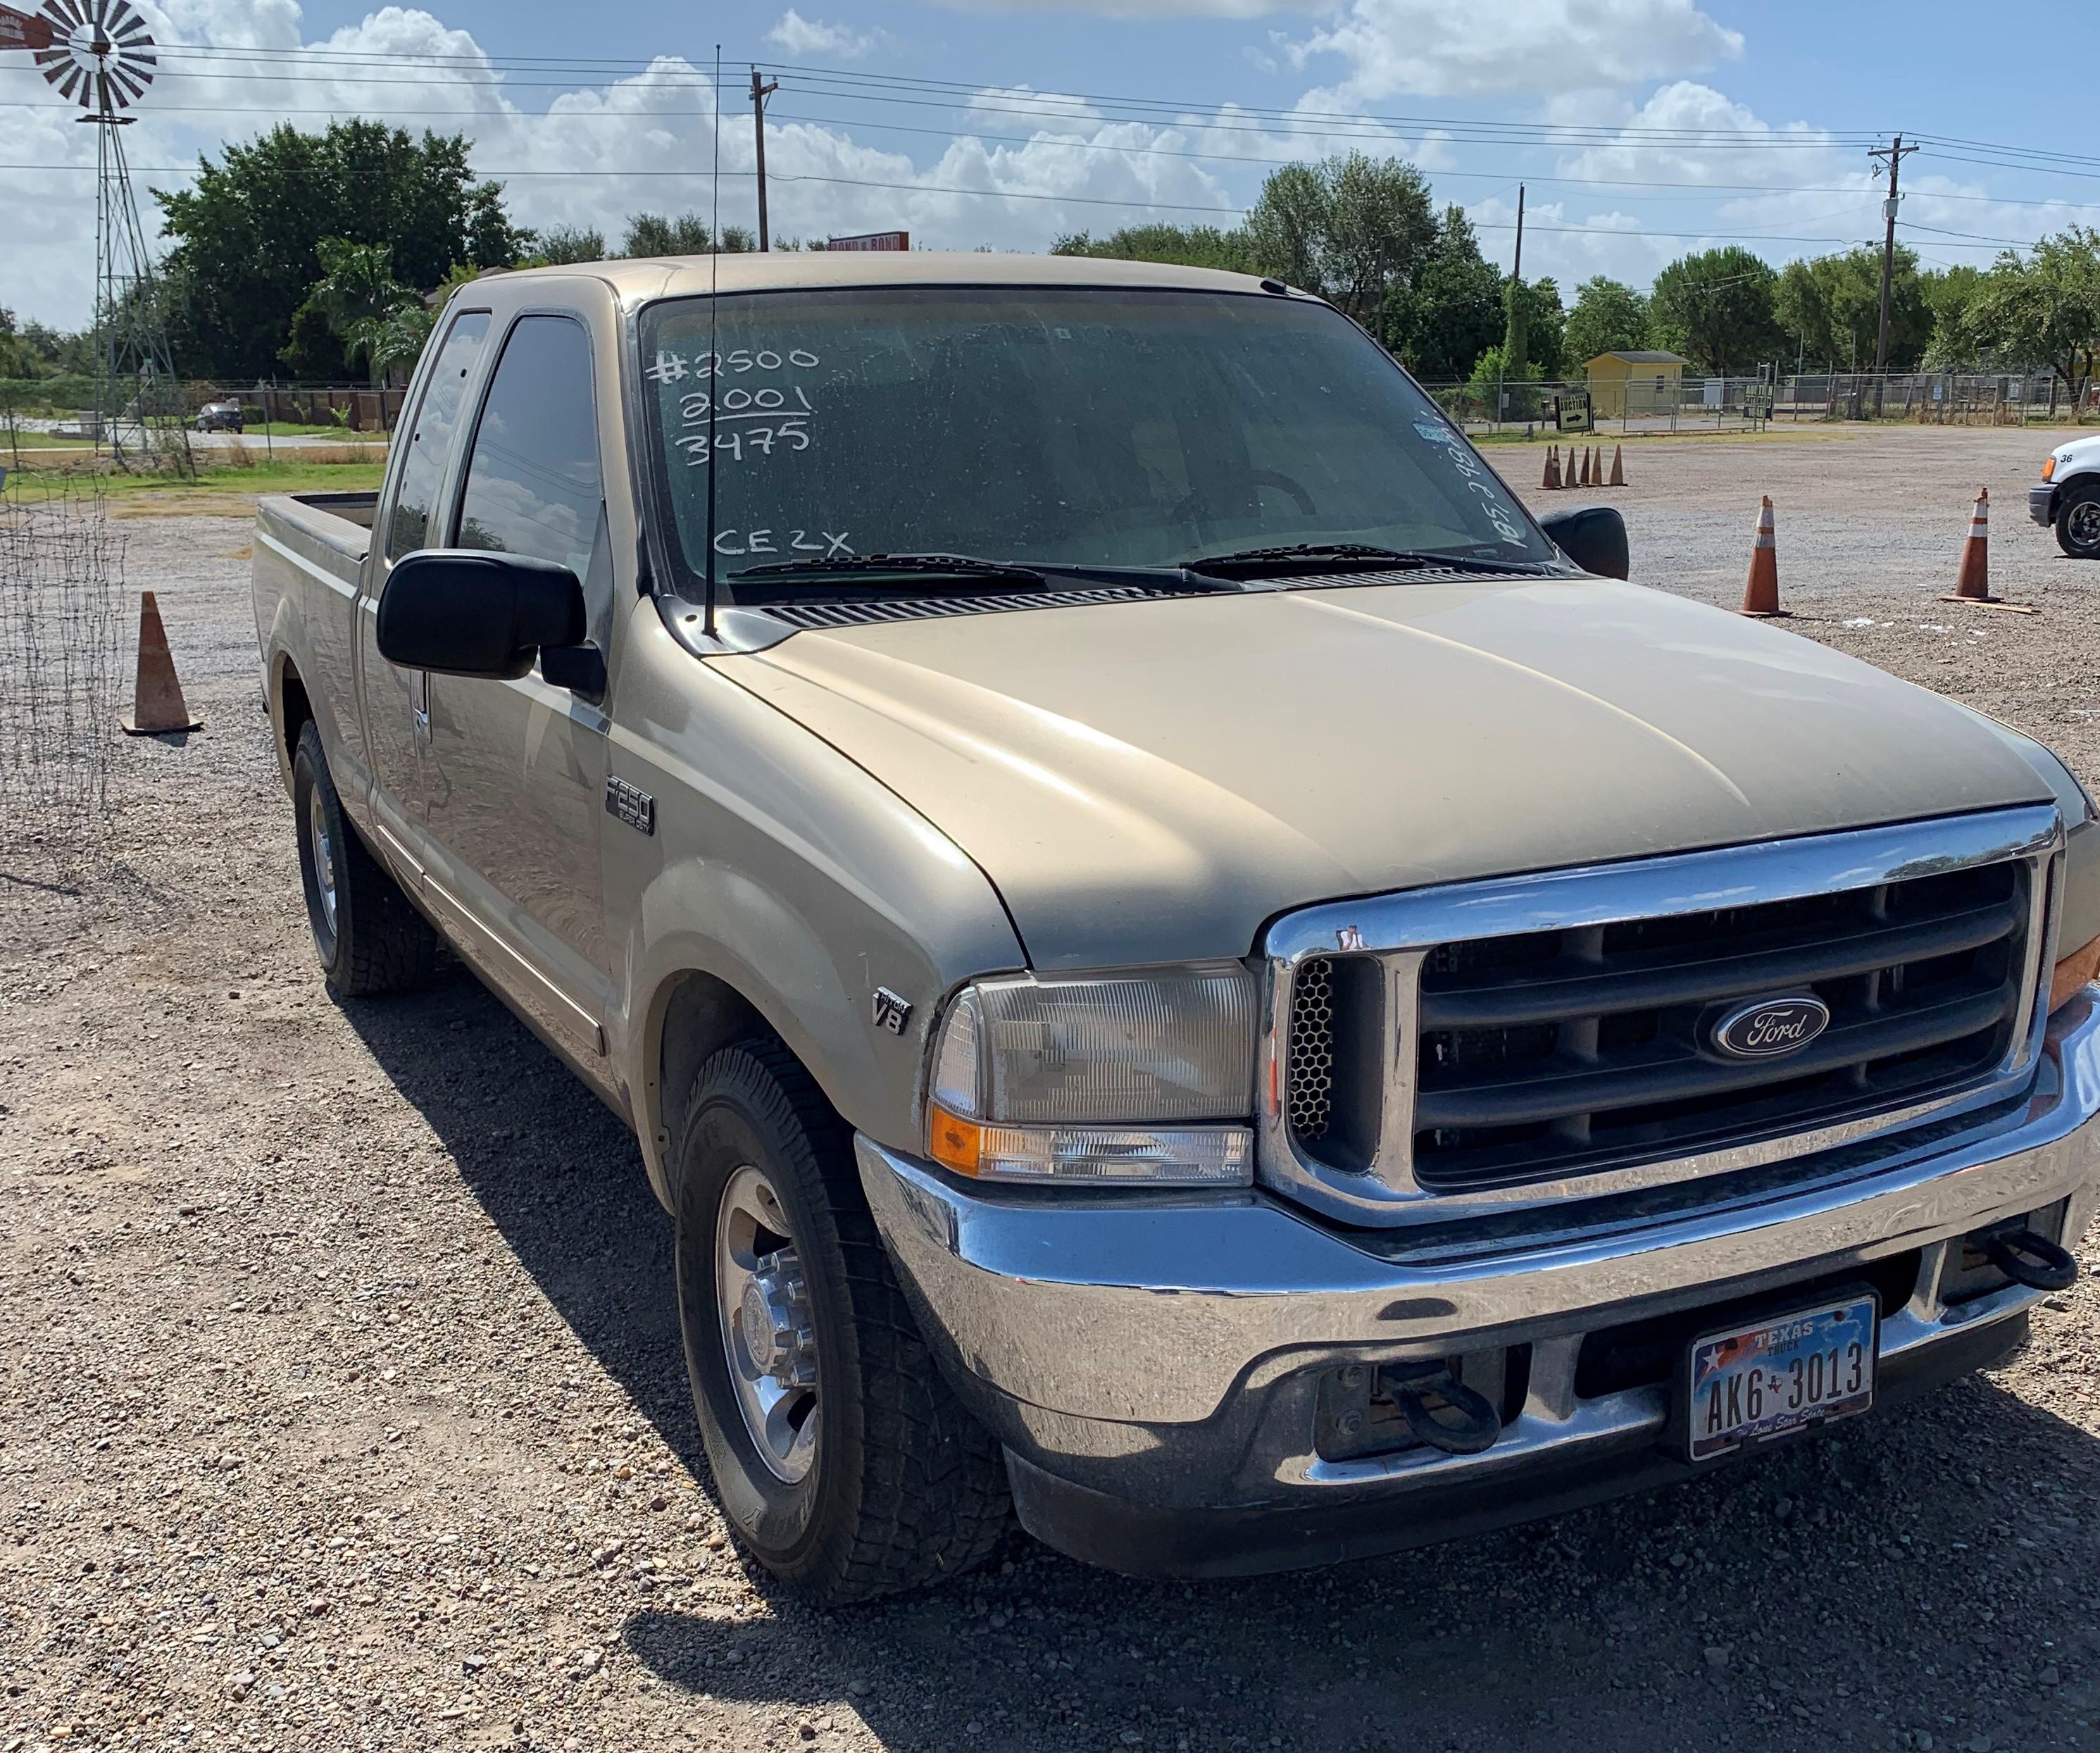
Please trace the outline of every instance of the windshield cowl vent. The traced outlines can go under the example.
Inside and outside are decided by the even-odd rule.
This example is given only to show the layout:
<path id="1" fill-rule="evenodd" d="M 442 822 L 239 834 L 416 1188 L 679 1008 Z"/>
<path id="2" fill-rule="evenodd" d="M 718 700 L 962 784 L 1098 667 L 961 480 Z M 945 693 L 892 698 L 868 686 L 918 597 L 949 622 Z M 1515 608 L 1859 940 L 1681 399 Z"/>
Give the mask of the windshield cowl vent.
<path id="1" fill-rule="evenodd" d="M 1219 594 L 1211 589 L 1180 590 L 1134 586 L 1101 587 L 910 598 L 754 605 L 762 612 L 798 629 L 816 630 L 897 622 L 911 620 Z"/>

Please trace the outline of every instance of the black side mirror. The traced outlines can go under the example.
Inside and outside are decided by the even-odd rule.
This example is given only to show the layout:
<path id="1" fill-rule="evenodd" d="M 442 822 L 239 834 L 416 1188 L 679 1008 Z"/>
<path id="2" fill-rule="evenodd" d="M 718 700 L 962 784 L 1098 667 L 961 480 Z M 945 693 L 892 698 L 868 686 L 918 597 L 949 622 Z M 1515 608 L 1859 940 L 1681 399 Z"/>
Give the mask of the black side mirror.
<path id="1" fill-rule="evenodd" d="M 1630 549 L 1623 519 L 1617 510 L 1608 506 L 1591 506 L 1550 514 L 1539 519 L 1542 529 L 1577 567 L 1593 575 L 1623 580 L 1630 577 Z"/>
<path id="2" fill-rule="evenodd" d="M 527 673 L 540 651 L 580 646 L 586 638 L 587 621 L 582 586 L 572 571 L 558 564 L 528 556 L 474 550 L 434 550 L 412 553 L 395 563 L 380 597 L 376 628 L 379 651 L 389 661 L 404 668 L 479 678 L 516 679 Z"/>

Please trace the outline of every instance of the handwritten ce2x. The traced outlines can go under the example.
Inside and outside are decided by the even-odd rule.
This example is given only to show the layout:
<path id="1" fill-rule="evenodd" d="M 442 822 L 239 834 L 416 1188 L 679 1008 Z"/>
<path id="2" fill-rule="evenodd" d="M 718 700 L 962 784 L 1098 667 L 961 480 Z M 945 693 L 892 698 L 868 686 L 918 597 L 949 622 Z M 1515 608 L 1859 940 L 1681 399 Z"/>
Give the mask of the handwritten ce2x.
<path id="1" fill-rule="evenodd" d="M 855 551 L 847 543 L 847 533 L 794 528 L 785 532 L 788 539 L 785 549 L 776 545 L 774 538 L 780 532 L 770 528 L 757 528 L 746 532 L 732 529 L 721 531 L 715 536 L 714 548 L 716 554 L 730 558 L 791 551 L 819 554 L 827 559 L 840 554 L 853 556 Z"/>

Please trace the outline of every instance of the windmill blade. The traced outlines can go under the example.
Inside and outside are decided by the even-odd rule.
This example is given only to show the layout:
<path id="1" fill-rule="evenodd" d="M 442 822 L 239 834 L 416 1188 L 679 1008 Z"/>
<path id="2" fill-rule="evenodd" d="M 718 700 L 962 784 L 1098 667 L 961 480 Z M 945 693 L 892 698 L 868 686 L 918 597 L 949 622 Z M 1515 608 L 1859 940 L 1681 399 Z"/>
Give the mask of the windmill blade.
<path id="1" fill-rule="evenodd" d="M 133 24 L 139 22 L 139 16 L 125 0 L 115 0 L 115 3 L 104 8 L 102 21 L 112 35 L 120 34 Z"/>
<path id="2" fill-rule="evenodd" d="M 89 22 L 88 15 L 73 0 L 47 0 L 44 10 L 54 20 L 68 31 L 83 26 Z"/>
<path id="3" fill-rule="evenodd" d="M 112 68 L 112 75 L 121 87 L 124 94 L 121 100 L 127 104 L 143 96 L 150 82 L 148 78 L 142 77 L 127 67 L 119 65 Z"/>

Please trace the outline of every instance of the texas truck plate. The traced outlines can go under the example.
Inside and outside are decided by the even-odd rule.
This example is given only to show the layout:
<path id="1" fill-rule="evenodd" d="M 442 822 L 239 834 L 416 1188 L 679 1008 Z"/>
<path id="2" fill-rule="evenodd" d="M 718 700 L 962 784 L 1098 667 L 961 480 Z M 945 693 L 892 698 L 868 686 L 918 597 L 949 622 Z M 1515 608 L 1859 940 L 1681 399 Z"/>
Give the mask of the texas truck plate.
<path id="1" fill-rule="evenodd" d="M 1877 1347 L 1877 1303 L 1869 1295 L 1836 1305 L 1798 1312 L 1696 1340 L 1690 1349 L 1686 1452 L 1695 1460 L 1714 1457 L 1742 1446 L 1809 1424 L 1863 1412 L 1872 1402 Z"/>

